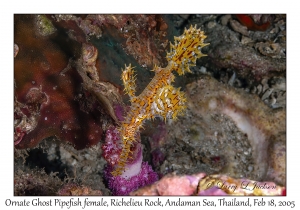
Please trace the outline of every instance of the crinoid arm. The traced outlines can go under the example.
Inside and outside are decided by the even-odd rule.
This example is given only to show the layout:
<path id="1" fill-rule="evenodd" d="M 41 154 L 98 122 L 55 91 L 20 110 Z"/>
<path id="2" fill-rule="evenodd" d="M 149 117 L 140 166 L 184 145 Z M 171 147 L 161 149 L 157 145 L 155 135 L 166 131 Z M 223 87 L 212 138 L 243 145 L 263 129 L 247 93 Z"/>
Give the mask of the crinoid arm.
<path id="1" fill-rule="evenodd" d="M 154 97 L 153 102 L 151 106 L 151 114 L 152 118 L 153 118 L 158 115 L 162 116 L 166 121 L 167 118 L 176 119 L 179 114 L 181 114 L 186 107 L 185 105 L 186 99 L 183 92 L 181 92 L 179 88 L 177 89 L 170 85 L 160 88 L 157 92 L 157 93 Z"/>
<path id="2" fill-rule="evenodd" d="M 135 67 L 131 67 L 131 64 L 128 65 L 130 66 L 126 66 L 125 64 L 125 69 L 123 70 L 122 68 L 122 73 L 121 77 L 124 85 L 124 89 L 125 91 L 129 96 L 131 100 L 135 97 L 136 87 L 135 79 L 136 81 L 135 73 L 133 69 Z"/>
<path id="3" fill-rule="evenodd" d="M 195 66 L 196 64 L 196 60 L 201 57 L 206 55 L 201 52 L 201 48 L 208 45 L 210 43 L 204 43 L 204 39 L 207 37 L 203 34 L 205 33 L 199 29 L 197 29 L 195 24 L 195 27 L 190 27 L 189 29 L 185 29 L 183 35 L 182 35 L 178 37 L 174 37 L 175 42 L 174 45 L 170 42 L 170 51 L 167 55 L 167 59 L 172 69 L 178 72 L 179 75 L 183 75 L 187 72 L 191 72 L 189 68 L 191 66 Z"/>

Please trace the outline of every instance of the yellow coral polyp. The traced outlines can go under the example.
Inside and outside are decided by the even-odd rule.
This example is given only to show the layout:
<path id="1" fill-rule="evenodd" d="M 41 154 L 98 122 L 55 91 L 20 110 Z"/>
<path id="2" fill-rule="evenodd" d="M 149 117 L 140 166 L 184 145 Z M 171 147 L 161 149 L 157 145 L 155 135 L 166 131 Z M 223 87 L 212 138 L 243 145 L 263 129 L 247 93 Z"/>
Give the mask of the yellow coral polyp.
<path id="1" fill-rule="evenodd" d="M 136 89 L 135 78 L 133 67 L 125 65 L 125 68 L 122 72 L 122 78 L 125 92 L 129 95 L 131 103 L 131 107 L 120 127 L 119 131 L 122 139 L 122 150 L 118 164 L 114 171 L 112 173 L 113 176 L 121 175 L 125 169 L 126 163 L 132 156 L 131 146 L 136 142 L 136 136 L 139 130 L 142 126 L 145 119 L 152 119 L 159 115 L 165 119 L 175 119 L 184 111 L 186 99 L 183 92 L 181 92 L 179 88 L 174 88 L 171 84 L 174 80 L 175 77 L 171 71 L 176 71 L 180 75 L 190 71 L 189 66 L 196 66 L 196 59 L 206 55 L 201 52 L 201 48 L 209 44 L 204 42 L 205 36 L 203 31 L 192 26 L 187 30 L 186 28 L 182 36 L 178 37 L 174 37 L 175 41 L 174 45 L 171 43 L 171 50 L 167 55 L 168 65 L 164 68 L 156 66 L 154 68 L 155 75 L 148 85 L 139 96 L 135 96 Z"/>

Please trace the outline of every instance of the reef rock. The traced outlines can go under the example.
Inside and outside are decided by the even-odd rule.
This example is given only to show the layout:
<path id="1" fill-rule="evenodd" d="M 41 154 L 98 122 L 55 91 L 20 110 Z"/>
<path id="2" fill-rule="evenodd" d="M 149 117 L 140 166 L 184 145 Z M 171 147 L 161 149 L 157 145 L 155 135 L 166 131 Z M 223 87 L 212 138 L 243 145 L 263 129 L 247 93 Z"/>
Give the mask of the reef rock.
<path id="1" fill-rule="evenodd" d="M 282 109 L 271 109 L 261 101 L 257 95 L 250 94 L 243 90 L 238 90 L 228 85 L 222 84 L 210 76 L 203 75 L 196 81 L 188 85 L 186 90 L 187 96 L 187 113 L 177 121 L 173 122 L 167 127 L 168 133 L 164 154 L 166 158 L 160 167 L 160 173 L 165 174 L 171 171 L 175 171 L 180 174 L 189 173 L 195 173 L 201 171 L 209 173 L 224 173 L 237 178 L 245 177 L 257 180 L 270 180 L 285 185 L 285 154 L 286 112 Z"/>

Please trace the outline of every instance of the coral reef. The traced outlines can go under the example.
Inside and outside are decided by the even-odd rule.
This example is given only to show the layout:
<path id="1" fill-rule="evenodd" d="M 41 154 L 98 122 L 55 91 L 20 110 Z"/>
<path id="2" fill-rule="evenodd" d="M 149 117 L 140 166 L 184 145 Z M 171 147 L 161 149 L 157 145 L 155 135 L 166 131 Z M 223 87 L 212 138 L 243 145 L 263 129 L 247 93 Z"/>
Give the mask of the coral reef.
<path id="1" fill-rule="evenodd" d="M 95 101 L 92 109 L 88 110 L 82 111 L 78 102 L 74 99 L 79 96 L 85 97 L 86 96 L 78 85 L 81 81 L 80 76 L 73 70 L 62 71 L 68 66 L 69 59 L 60 46 L 51 40 L 50 36 L 45 37 L 36 33 L 34 23 L 34 17 L 30 15 L 20 16 L 16 15 L 15 22 L 15 42 L 19 48 L 19 52 L 14 61 L 15 95 L 15 140 L 16 148 L 31 148 L 35 146 L 43 139 L 50 136 L 56 136 L 62 140 L 72 143 L 79 149 L 95 144 L 101 139 L 102 131 L 100 120 L 102 115 L 103 109 L 100 104 Z"/>
<path id="2" fill-rule="evenodd" d="M 265 78 L 269 78 L 273 76 L 284 75 L 286 68 L 285 52 L 286 44 L 286 23 L 284 15 L 279 14 L 277 15 L 242 15 L 253 20 L 258 25 L 269 22 L 270 26 L 264 31 L 253 31 L 240 24 L 235 15 L 208 15 L 194 16 L 187 20 L 188 24 L 196 24 L 204 25 L 204 29 L 208 37 L 207 40 L 211 45 L 206 48 L 208 57 L 198 62 L 198 65 L 206 66 L 210 66 L 210 68 L 215 74 L 221 70 L 234 70 L 239 78 L 243 78 L 248 85 L 260 81 Z M 252 47 L 256 45 L 256 49 Z"/>
<path id="3" fill-rule="evenodd" d="M 99 190 L 92 190 L 91 187 L 84 186 L 73 182 L 66 183 L 59 179 L 56 175 L 56 173 L 52 173 L 48 175 L 43 171 L 39 171 L 35 170 L 27 171 L 18 170 L 15 174 L 14 181 L 15 188 L 14 189 L 14 195 L 17 196 L 79 196 L 83 195 L 85 196 L 96 195 L 100 196 L 104 194 Z"/>
<path id="4" fill-rule="evenodd" d="M 251 179 L 262 180 L 274 179 L 276 173 L 276 179 L 277 183 L 284 185 L 286 181 L 285 168 L 285 149 L 278 145 L 285 145 L 285 117 L 286 115 L 285 110 L 273 110 L 265 105 L 256 95 L 250 95 L 246 92 L 242 90 L 237 90 L 228 85 L 219 84 L 215 79 L 207 75 L 203 75 L 196 81 L 187 85 L 186 93 L 187 95 L 187 113 L 178 121 L 167 127 L 169 134 L 165 142 L 170 143 L 165 152 L 166 159 L 164 163 L 159 166 L 162 173 L 166 174 L 171 171 L 175 171 L 178 173 L 194 173 L 198 171 L 205 171 L 211 173 L 225 173 L 231 176 L 238 177 L 247 177 Z M 164 166 L 169 165 L 168 162 L 173 163 L 169 169 Z M 177 141 L 174 147 L 174 138 Z M 281 147 L 280 151 L 277 147 Z M 190 157 L 187 153 L 191 153 Z"/>
<path id="5" fill-rule="evenodd" d="M 277 183 L 278 191 L 253 191 L 248 193 L 236 190 L 234 195 L 285 195 L 286 170 L 286 16 L 280 14 L 224 15 L 196 14 L 166 15 L 131 15 L 127 14 L 109 15 L 38 14 L 34 15 L 15 15 L 14 56 L 14 105 L 15 195 L 126 195 L 132 191 L 141 188 L 130 195 L 227 195 L 232 193 L 211 183 L 209 188 L 202 187 L 209 183 L 226 182 L 237 185 L 245 181 L 271 184 Z M 197 60 L 183 41 L 190 34 L 180 35 L 197 29 L 182 30 L 196 24 L 206 33 L 205 42 L 210 44 L 194 54 L 208 55 Z M 175 40 L 168 54 L 166 50 L 174 35 Z M 200 41 L 194 36 L 192 44 Z M 172 172 L 183 176 L 167 175 Z M 148 187 L 142 187 L 160 179 Z"/>
<path id="6" fill-rule="evenodd" d="M 112 26 L 121 31 L 121 36 L 126 39 L 125 46 L 125 51 L 129 54 L 133 56 L 141 66 L 146 67 L 152 68 L 156 65 L 162 65 L 164 60 L 162 55 L 164 52 L 168 43 L 168 38 L 167 40 L 166 34 L 168 26 L 160 15 L 121 15 L 95 15 L 94 19 L 99 25 L 103 25 L 106 27 L 111 27 Z"/>
<path id="7" fill-rule="evenodd" d="M 56 195 L 81 193 L 91 195 L 94 193 L 100 193 L 103 195 L 110 195 L 110 191 L 105 187 L 105 183 L 103 179 L 103 169 L 106 163 L 102 157 L 101 159 L 102 152 L 100 143 L 91 147 L 80 150 L 75 149 L 72 145 L 64 144 L 58 139 L 51 137 L 40 142 L 38 148 L 27 150 L 15 149 L 15 195 L 34 195 L 30 193 L 36 191 L 36 195 Z M 27 183 L 28 186 L 19 184 L 17 183 Z M 25 194 L 19 190 L 26 190 Z M 39 190 L 43 186 L 43 191 Z M 27 192 L 27 188 L 32 190 Z M 32 181 L 28 180 L 30 177 Z"/>
<path id="8" fill-rule="evenodd" d="M 58 191 L 57 195 L 60 196 L 101 196 L 103 195 L 101 191 L 97 190 L 92 190 L 92 189 L 88 187 L 82 186 L 72 183 L 69 183 L 65 185 Z"/>
<path id="9" fill-rule="evenodd" d="M 38 196 L 36 195 L 52 196 L 56 195 L 57 191 L 61 187 L 63 183 L 59 178 L 55 176 L 55 173 L 50 173 L 52 174 L 48 175 L 43 171 L 38 171 L 34 170 L 28 171 L 24 171 L 19 169 L 15 172 L 14 179 L 14 195 L 17 196 Z"/>

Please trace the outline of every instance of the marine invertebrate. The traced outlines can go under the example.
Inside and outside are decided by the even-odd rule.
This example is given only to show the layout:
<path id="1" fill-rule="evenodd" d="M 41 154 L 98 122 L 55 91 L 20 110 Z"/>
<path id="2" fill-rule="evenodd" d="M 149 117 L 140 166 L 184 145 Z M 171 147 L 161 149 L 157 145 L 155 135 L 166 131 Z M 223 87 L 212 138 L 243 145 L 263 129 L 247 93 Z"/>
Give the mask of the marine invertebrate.
<path id="1" fill-rule="evenodd" d="M 282 44 L 271 42 L 273 41 L 269 41 L 267 42 L 259 42 L 255 44 L 255 48 L 263 55 L 268 56 L 274 58 L 279 58 L 277 59 L 284 58 L 286 56 L 285 53 L 285 46 L 280 45 Z"/>
<path id="2" fill-rule="evenodd" d="M 235 15 L 238 20 L 250 30 L 257 31 L 264 31 L 268 29 L 270 25 L 270 23 L 271 22 L 267 21 L 261 24 L 257 24 L 253 19 L 253 18 L 247 15 L 243 14 L 237 14 Z"/>
<path id="3" fill-rule="evenodd" d="M 128 195 L 132 191 L 144 186 L 152 183 L 158 180 L 158 176 L 152 169 L 150 165 L 146 162 L 141 161 L 143 157 L 142 152 L 142 146 L 140 142 L 140 136 L 138 135 L 136 136 L 138 144 L 137 142 L 133 150 L 132 158 L 126 162 L 127 171 L 118 176 L 113 176 L 112 173 L 116 164 L 118 163 L 122 149 L 121 137 L 117 127 L 111 127 L 106 131 L 105 142 L 101 147 L 103 152 L 102 155 L 106 160 L 108 164 L 104 172 L 104 176 L 108 182 L 108 186 L 111 190 L 113 195 Z"/>
<path id="4" fill-rule="evenodd" d="M 112 174 L 115 176 L 120 175 L 126 171 L 126 164 L 132 153 L 132 148 L 137 141 L 136 137 L 140 128 L 141 128 L 145 119 L 152 119 L 156 116 L 160 116 L 165 119 L 170 118 L 175 119 L 184 110 L 185 106 L 184 104 L 186 100 L 182 92 L 171 85 L 175 77 L 171 71 L 176 71 L 180 76 L 190 71 L 189 67 L 196 65 L 196 59 L 205 55 L 201 53 L 201 48 L 209 44 L 203 42 L 206 37 L 203 31 L 191 26 L 188 30 L 186 29 L 181 37 L 174 37 L 175 41 L 174 45 L 170 43 L 170 51 L 167 55 L 168 65 L 164 68 L 156 66 L 153 70 L 155 72 L 155 76 L 144 90 L 139 96 L 135 96 L 135 80 L 133 67 L 124 65 L 126 66 L 122 73 L 122 78 L 126 92 L 130 98 L 131 106 L 125 118 L 121 123 L 119 131 L 122 138 L 122 149 L 118 163 Z"/>
<path id="5" fill-rule="evenodd" d="M 41 35 L 44 36 L 48 36 L 52 34 L 56 31 L 56 29 L 53 25 L 51 21 L 45 16 L 47 15 L 37 15 L 35 18 L 36 25 L 37 29 L 36 31 Z"/>
<path id="6" fill-rule="evenodd" d="M 146 162 L 142 161 L 143 156 L 142 153 L 142 149 L 141 144 L 138 144 L 135 150 L 137 153 L 134 158 L 126 163 L 127 170 L 120 176 L 115 176 L 111 174 L 114 169 L 114 165 L 107 165 L 104 176 L 108 181 L 108 186 L 111 190 L 113 195 L 127 195 L 131 192 L 139 188 L 153 183 L 158 180 L 158 176 L 156 172 L 154 172 L 151 166 Z"/>

